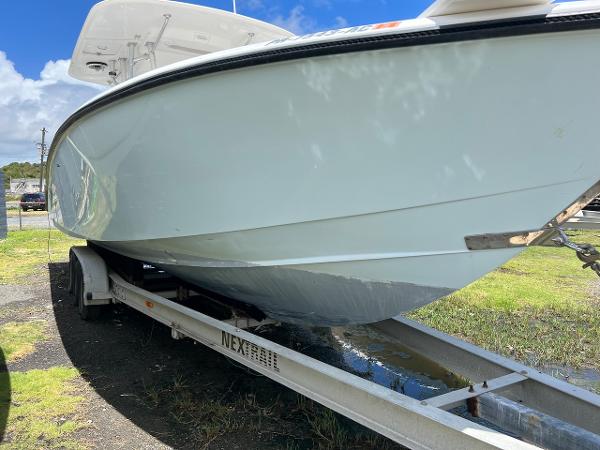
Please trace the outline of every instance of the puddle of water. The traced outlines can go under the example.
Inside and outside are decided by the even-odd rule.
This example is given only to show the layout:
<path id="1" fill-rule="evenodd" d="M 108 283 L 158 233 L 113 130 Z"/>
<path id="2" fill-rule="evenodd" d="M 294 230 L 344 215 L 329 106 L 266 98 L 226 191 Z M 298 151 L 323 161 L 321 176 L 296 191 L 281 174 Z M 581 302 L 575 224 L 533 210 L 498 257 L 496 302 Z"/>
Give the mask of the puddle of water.
<path id="1" fill-rule="evenodd" d="M 467 386 L 465 382 L 435 363 L 413 352 L 368 326 L 359 326 L 328 328 L 306 328 L 287 324 L 282 326 L 265 330 L 261 335 L 267 338 L 326 363 L 342 369 L 411 397 L 422 400 Z"/>
<path id="2" fill-rule="evenodd" d="M 467 381 L 453 374 L 434 362 L 412 351 L 393 339 L 368 326 L 357 326 L 326 328 L 307 328 L 285 324 L 279 327 L 265 329 L 261 334 L 265 337 L 316 359 L 384 386 L 415 399 L 423 400 L 468 386 Z M 555 365 L 538 368 L 542 372 L 600 394 L 600 371 L 589 369 L 576 370 Z M 484 419 L 474 417 L 469 413 L 466 404 L 448 411 L 454 414 L 494 430 L 515 438 L 521 438 Z"/>
<path id="3" fill-rule="evenodd" d="M 359 326 L 328 328 L 307 328 L 285 324 L 278 327 L 262 329 L 261 336 L 323 362 L 379 384 L 416 399 L 422 400 L 468 386 L 467 381 L 456 376 L 434 362 L 410 350 L 391 338 L 368 326 Z M 516 437 L 483 419 L 474 417 L 469 413 L 466 404 L 450 410 L 450 412 L 486 427 Z"/>
<path id="4" fill-rule="evenodd" d="M 391 342 L 389 338 L 367 326 L 354 326 L 343 328 L 331 328 L 331 336 L 339 346 L 345 363 L 356 371 L 364 373 L 368 379 L 414 398 L 421 400 L 446 393 L 451 390 L 464 387 L 466 383 L 434 362 L 423 357 L 396 342 Z"/>

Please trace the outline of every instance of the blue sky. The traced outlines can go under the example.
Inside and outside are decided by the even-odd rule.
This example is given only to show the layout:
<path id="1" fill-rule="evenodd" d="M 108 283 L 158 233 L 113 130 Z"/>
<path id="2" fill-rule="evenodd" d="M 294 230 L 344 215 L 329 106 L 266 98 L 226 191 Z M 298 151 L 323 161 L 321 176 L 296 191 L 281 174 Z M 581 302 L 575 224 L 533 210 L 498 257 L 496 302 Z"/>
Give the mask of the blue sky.
<path id="1" fill-rule="evenodd" d="M 97 0 L 0 0 L 0 16 L 4 20 L 0 29 L 0 167 L 11 161 L 34 161 L 39 159 L 34 142 L 39 140 L 40 128 L 47 127 L 50 139 L 63 121 L 81 104 L 100 92 L 100 88 L 74 80 L 67 73 L 70 58 L 81 27 L 89 10 Z M 296 33 L 305 33 L 328 29 L 415 17 L 429 5 L 432 0 L 237 0 L 238 13 L 276 24 Z M 231 10 L 232 0 L 188 0 L 188 2 L 224 9 Z"/>

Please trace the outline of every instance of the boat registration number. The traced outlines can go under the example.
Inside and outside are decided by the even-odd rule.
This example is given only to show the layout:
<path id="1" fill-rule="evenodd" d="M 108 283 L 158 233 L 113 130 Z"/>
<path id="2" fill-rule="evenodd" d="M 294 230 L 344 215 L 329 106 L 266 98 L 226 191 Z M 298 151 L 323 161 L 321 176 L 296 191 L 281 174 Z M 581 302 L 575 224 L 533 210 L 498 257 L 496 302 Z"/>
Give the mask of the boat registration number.
<path id="1" fill-rule="evenodd" d="M 337 35 L 347 35 L 362 32 L 384 30 L 397 28 L 403 23 L 400 21 L 390 22 L 366 25 L 330 30 L 295 36 L 276 39 L 268 42 L 264 45 L 266 46 L 288 42 L 293 42 L 318 37 L 325 37 Z"/>

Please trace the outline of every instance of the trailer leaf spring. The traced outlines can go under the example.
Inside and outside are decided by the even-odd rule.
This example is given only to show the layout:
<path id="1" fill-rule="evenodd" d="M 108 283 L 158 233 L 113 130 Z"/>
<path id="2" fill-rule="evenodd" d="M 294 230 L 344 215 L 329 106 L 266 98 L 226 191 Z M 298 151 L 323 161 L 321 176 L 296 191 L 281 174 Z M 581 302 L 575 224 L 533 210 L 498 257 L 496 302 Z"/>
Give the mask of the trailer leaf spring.
<path id="1" fill-rule="evenodd" d="M 558 245 L 567 247 L 575 251 L 578 258 L 584 263 L 582 268 L 591 268 L 600 277 L 600 252 L 595 247 L 590 244 L 578 244 L 571 241 L 562 228 L 557 228 L 558 233 L 558 237 L 551 240 Z"/>

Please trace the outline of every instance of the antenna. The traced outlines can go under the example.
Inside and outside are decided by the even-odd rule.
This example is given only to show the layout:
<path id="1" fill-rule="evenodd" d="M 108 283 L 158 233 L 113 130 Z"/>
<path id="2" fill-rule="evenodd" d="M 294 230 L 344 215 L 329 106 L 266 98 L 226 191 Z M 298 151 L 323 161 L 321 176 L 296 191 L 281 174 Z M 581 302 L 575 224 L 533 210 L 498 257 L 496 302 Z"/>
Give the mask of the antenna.
<path id="1" fill-rule="evenodd" d="M 236 14 L 237 14 L 236 0 L 233 0 L 233 13 Z"/>

